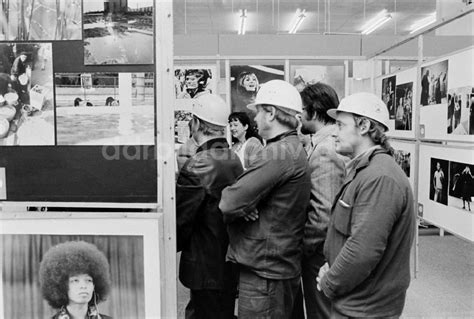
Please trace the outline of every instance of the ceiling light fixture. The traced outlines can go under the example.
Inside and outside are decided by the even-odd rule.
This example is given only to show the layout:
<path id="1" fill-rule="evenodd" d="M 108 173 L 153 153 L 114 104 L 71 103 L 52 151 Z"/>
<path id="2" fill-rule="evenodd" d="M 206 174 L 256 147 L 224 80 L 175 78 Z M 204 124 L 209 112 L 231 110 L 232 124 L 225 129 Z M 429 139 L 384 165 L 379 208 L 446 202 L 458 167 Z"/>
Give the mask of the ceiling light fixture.
<path id="1" fill-rule="evenodd" d="M 362 28 L 363 30 L 360 34 L 367 35 L 371 33 L 380 27 L 387 22 L 392 18 L 391 14 L 388 13 L 386 9 L 384 9 L 372 19 L 367 22 Z"/>
<path id="2" fill-rule="evenodd" d="M 427 17 L 419 20 L 413 24 L 412 25 L 410 28 L 410 34 L 411 34 L 419 30 L 424 28 L 429 25 L 434 23 L 437 19 L 436 18 L 436 12 L 433 12 Z"/>
<path id="3" fill-rule="evenodd" d="M 306 12 L 304 8 L 303 10 L 297 9 L 295 15 L 292 25 L 288 33 L 291 34 L 295 34 L 303 21 L 306 17 Z"/>
<path id="4" fill-rule="evenodd" d="M 240 12 L 240 17 L 238 30 L 238 34 L 240 35 L 244 35 L 246 31 L 246 27 L 247 11 L 246 9 L 241 9 Z"/>

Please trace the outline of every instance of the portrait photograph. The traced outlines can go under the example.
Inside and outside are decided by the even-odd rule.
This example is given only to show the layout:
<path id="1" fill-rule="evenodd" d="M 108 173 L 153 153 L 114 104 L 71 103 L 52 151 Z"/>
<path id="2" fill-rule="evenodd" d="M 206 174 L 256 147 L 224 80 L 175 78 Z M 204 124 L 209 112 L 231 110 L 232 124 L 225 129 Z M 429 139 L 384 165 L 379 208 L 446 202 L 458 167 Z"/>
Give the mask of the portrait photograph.
<path id="1" fill-rule="evenodd" d="M 413 82 L 401 84 L 396 86 L 396 95 L 395 126 L 395 130 L 404 130 L 402 131 L 412 130 L 413 91 Z"/>
<path id="2" fill-rule="evenodd" d="M 382 81 L 382 89 L 381 98 L 387 107 L 389 114 L 390 119 L 395 119 L 395 111 L 396 87 L 396 76 L 389 76 L 391 77 L 384 78 Z"/>
<path id="3" fill-rule="evenodd" d="M 55 141 L 54 118 L 52 53 L 51 43 L 31 43 L 0 43 L 0 146 L 6 146 L 27 145 L 31 146 L 54 145 Z"/>
<path id="4" fill-rule="evenodd" d="M 154 107 L 154 73 L 55 73 L 56 114 L 57 145 L 154 145 L 155 118 Z"/>
<path id="5" fill-rule="evenodd" d="M 472 105 L 472 95 L 473 87 L 461 87 L 448 90 L 447 105 L 447 133 L 455 135 L 469 135 L 471 130 L 470 130 L 472 114 L 471 115 Z"/>
<path id="6" fill-rule="evenodd" d="M 395 150 L 394 157 L 396 161 L 405 173 L 407 177 L 410 177 L 410 170 L 411 156 L 410 152 L 402 150 Z"/>
<path id="7" fill-rule="evenodd" d="M 290 67 L 292 83 L 301 93 L 305 86 L 321 82 L 330 85 L 336 92 L 340 101 L 344 97 L 345 93 L 344 65 L 294 65 Z"/>
<path id="8" fill-rule="evenodd" d="M 423 106 L 445 103 L 447 102 L 448 74 L 448 59 L 428 66 L 421 67 L 421 99 L 420 104 Z"/>
<path id="9" fill-rule="evenodd" d="M 2 11 L 0 11 L 0 40 L 26 41 L 47 40 L 78 40 L 82 39 L 82 9 L 80 0 L 10 0 L 1 2 Z"/>
<path id="10" fill-rule="evenodd" d="M 449 196 L 448 205 L 469 211 L 473 212 L 474 207 L 471 207 L 472 201 L 473 196 L 474 197 L 474 164 L 469 164 L 451 161 L 450 164 L 450 175 Z"/>
<path id="11" fill-rule="evenodd" d="M 83 0 L 83 28 L 84 50 L 84 65 L 107 64 L 153 64 L 154 60 L 153 11 L 154 0 L 101 1 L 89 0 Z"/>
<path id="12" fill-rule="evenodd" d="M 447 196 L 449 184 L 448 182 L 449 178 L 449 161 L 436 158 L 431 158 L 430 169 L 430 187 L 429 198 L 433 201 L 447 206 L 448 200 Z"/>

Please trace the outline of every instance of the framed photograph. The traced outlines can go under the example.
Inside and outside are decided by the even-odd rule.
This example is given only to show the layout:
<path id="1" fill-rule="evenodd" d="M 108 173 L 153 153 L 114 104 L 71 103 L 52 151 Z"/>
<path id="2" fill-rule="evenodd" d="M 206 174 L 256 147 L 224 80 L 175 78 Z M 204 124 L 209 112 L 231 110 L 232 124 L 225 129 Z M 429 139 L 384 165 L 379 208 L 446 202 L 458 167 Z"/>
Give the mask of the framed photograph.
<path id="1" fill-rule="evenodd" d="M 413 142 L 397 140 L 391 140 L 390 144 L 393 148 L 395 152 L 394 157 L 396 161 L 402 169 L 406 175 L 410 182 L 413 191 L 414 190 L 415 182 L 415 173 L 413 170 L 416 160 L 417 153 L 415 148 L 415 144 Z"/>
<path id="2" fill-rule="evenodd" d="M 83 0 L 83 27 L 84 49 L 84 65 L 105 64 L 153 64 L 154 60 L 154 37 L 153 0 L 106 1 Z"/>
<path id="3" fill-rule="evenodd" d="M 401 84 L 396 86 L 396 93 L 395 95 L 396 99 L 395 120 L 395 130 L 408 131 L 412 130 L 413 104 L 413 82 Z"/>
<path id="4" fill-rule="evenodd" d="M 455 135 L 468 135 L 472 134 L 473 129 L 471 128 L 473 124 L 472 121 L 473 116 L 472 111 L 474 95 L 474 87 L 468 87 L 470 86 L 452 89 L 448 90 L 447 105 L 447 133 Z"/>
<path id="5" fill-rule="evenodd" d="M 58 298 L 67 283 L 61 281 L 63 277 L 79 275 L 75 273 L 73 268 L 90 272 L 85 274 L 96 278 L 94 293 L 100 291 L 105 291 L 103 278 L 109 275 L 109 291 L 107 296 L 94 295 L 84 296 L 89 299 L 93 297 L 98 298 L 97 311 L 101 314 L 117 318 L 148 318 L 160 316 L 160 253 L 158 239 L 159 220 L 133 219 L 122 220 L 92 219 L 41 219 L 37 220 L 3 220 L 0 237 L 2 244 L 1 290 L 3 298 L 0 303 L 0 312 L 4 318 L 49 318 L 61 311 L 58 307 L 64 302 Z M 48 262 L 48 273 L 40 272 L 40 268 L 47 254 L 55 249 L 57 253 L 54 257 L 48 256 L 42 267 Z M 76 247 L 87 247 L 86 254 L 83 249 L 76 252 Z M 97 254 L 103 256 L 98 267 Z M 87 255 L 90 248 L 95 253 Z M 51 307 L 52 299 L 57 307 Z M 87 258 L 78 257 L 79 252 Z M 74 264 L 70 263 L 74 260 L 78 261 Z"/>
<path id="6" fill-rule="evenodd" d="M 449 161 L 437 158 L 431 158 L 430 165 L 431 176 L 430 179 L 430 200 L 447 206 L 448 201 L 448 197 L 449 173 Z"/>
<path id="7" fill-rule="evenodd" d="M 52 43 L 31 43 L 0 43 L 0 145 L 8 146 L 13 145 L 23 145 L 35 146 L 55 144 L 53 89 L 52 54 Z"/>
<path id="8" fill-rule="evenodd" d="M 421 72 L 422 76 L 421 81 L 421 96 L 420 105 L 425 106 L 435 104 L 447 103 L 448 75 L 448 59 L 440 62 L 425 66 L 421 68 Z"/>
<path id="9" fill-rule="evenodd" d="M 2 23 L 0 26 L 0 40 L 28 41 L 45 40 L 78 40 L 82 39 L 82 32 L 81 28 L 82 22 L 82 12 L 81 1 L 73 0 L 64 0 L 60 1 L 52 0 L 41 0 L 37 1 L 31 0 L 18 0 L 14 1 L 3 1 L 2 6 L 3 11 L 0 14 Z"/>
<path id="10" fill-rule="evenodd" d="M 154 145 L 155 114 L 154 109 L 154 73 L 56 73 L 55 78 L 56 109 L 57 145 Z"/>
<path id="11" fill-rule="evenodd" d="M 450 165 L 449 196 L 448 205 L 471 212 L 474 211 L 474 207 L 471 207 L 472 201 L 473 196 L 474 198 L 474 165 L 470 164 L 451 161 Z"/>
<path id="12" fill-rule="evenodd" d="M 396 76 L 389 76 L 391 77 L 384 78 L 382 81 L 382 87 L 381 98 L 386 105 L 389 112 L 390 119 L 395 119 L 395 107 L 396 95 Z"/>
<path id="13" fill-rule="evenodd" d="M 292 80 L 292 84 L 301 92 L 306 85 L 321 82 L 330 85 L 336 92 L 340 101 L 345 95 L 344 65 L 292 65 L 290 68 L 290 79 Z"/>

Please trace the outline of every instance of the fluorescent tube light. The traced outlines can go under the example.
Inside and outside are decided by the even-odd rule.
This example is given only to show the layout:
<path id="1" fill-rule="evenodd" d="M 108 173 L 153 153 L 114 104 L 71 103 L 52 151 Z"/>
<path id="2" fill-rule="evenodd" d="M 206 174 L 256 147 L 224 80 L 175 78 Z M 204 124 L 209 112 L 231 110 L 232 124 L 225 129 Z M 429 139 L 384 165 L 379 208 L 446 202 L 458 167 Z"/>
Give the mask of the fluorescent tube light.
<path id="1" fill-rule="evenodd" d="M 240 35 L 244 35 L 246 31 L 246 27 L 247 11 L 246 9 L 241 9 L 240 12 L 240 18 L 238 30 L 238 34 Z"/>
<path id="2" fill-rule="evenodd" d="M 306 17 L 305 10 L 304 8 L 303 10 L 297 9 L 295 15 L 292 25 L 289 31 L 290 34 L 295 34 L 303 21 Z"/>
<path id="3" fill-rule="evenodd" d="M 410 34 L 411 34 L 419 30 L 424 28 L 429 25 L 434 23 L 437 19 L 436 18 L 436 12 L 433 12 L 427 17 L 419 20 L 412 25 L 411 28 Z"/>
<path id="4" fill-rule="evenodd" d="M 363 35 L 367 35 L 371 33 L 380 27 L 391 19 L 393 17 L 384 9 L 372 19 L 370 20 L 362 27 L 363 31 L 361 32 Z"/>

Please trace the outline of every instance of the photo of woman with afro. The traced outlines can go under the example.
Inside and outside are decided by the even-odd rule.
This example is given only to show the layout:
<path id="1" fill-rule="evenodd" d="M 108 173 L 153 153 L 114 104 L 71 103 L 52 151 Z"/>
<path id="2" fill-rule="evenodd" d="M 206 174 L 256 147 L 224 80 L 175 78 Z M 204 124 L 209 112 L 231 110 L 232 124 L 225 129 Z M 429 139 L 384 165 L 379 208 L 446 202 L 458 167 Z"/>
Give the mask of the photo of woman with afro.
<path id="1" fill-rule="evenodd" d="M 98 306 L 100 302 L 104 301 L 110 290 L 111 281 L 110 277 L 109 264 L 105 256 L 95 245 L 82 241 L 69 241 L 57 245 L 49 249 L 42 259 L 39 271 L 39 277 L 42 295 L 49 305 L 58 311 L 51 319 L 105 319 L 110 317 L 99 313 Z"/>

